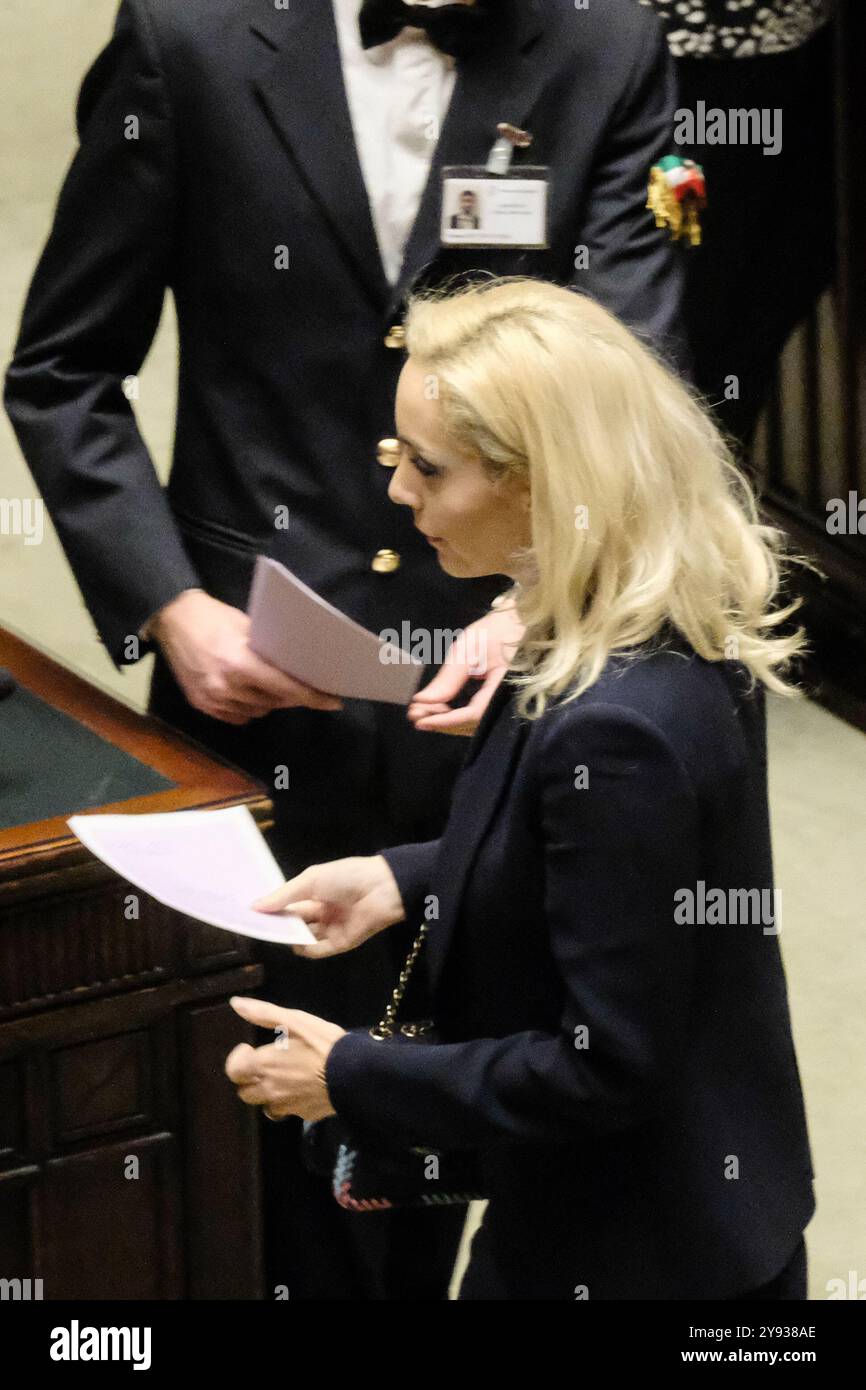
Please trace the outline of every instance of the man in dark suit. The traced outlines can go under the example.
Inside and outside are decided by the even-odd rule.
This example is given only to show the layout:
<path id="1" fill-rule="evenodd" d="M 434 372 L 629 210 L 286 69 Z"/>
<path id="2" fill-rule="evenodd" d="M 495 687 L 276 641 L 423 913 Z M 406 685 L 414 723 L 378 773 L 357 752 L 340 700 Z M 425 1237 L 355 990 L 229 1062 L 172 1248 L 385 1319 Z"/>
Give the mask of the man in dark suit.
<path id="1" fill-rule="evenodd" d="M 644 205 L 649 168 L 670 146 L 675 101 L 669 58 L 656 20 L 629 0 L 597 0 L 584 12 L 565 0 L 480 2 L 468 31 L 447 5 L 437 28 L 426 14 L 366 0 L 359 32 L 357 0 L 309 0 L 286 7 L 264 0 L 122 0 L 113 37 L 84 80 L 77 113 L 80 146 L 62 191 L 52 232 L 32 284 L 6 389 L 7 408 L 107 651 L 118 665 L 156 649 L 151 710 L 268 783 L 275 802 L 274 846 L 287 873 L 314 861 L 438 834 L 464 747 L 460 739 L 424 739 L 396 709 L 351 702 L 342 710 L 257 660 L 247 647 L 245 608 L 255 555 L 272 553 L 329 600 L 372 630 L 453 631 L 480 617 L 501 584 L 488 580 L 459 585 L 440 572 L 430 548 L 385 496 L 397 443 L 390 438 L 394 392 L 402 359 L 401 311 L 409 288 L 471 270 L 542 275 L 586 291 L 675 354 L 681 266 Z M 271 1283 L 287 1284 L 292 1297 L 377 1297 L 441 1295 L 457 1232 L 450 1213 L 393 1214 L 373 1222 L 341 1212 L 294 1160 L 294 1122 L 265 1135 Z M 484 164 L 501 120 L 531 132 L 533 143 L 513 158 L 551 170 L 548 250 L 439 246 L 441 168 Z M 312 968 L 276 950 L 267 956 L 269 996 L 353 1026 L 380 1016 L 404 943 L 372 941 L 349 967 L 338 959 Z M 121 385 L 146 357 L 169 286 L 179 313 L 180 357 L 177 426 L 171 478 L 162 490 Z M 404 137 L 391 150 L 374 123 L 381 110 L 364 85 L 388 74 L 408 41 L 442 58 L 423 138 L 410 128 L 411 77 L 386 90 Z M 376 159 L 415 148 L 393 183 Z M 393 204 L 413 179 L 417 188 L 395 233 Z"/>

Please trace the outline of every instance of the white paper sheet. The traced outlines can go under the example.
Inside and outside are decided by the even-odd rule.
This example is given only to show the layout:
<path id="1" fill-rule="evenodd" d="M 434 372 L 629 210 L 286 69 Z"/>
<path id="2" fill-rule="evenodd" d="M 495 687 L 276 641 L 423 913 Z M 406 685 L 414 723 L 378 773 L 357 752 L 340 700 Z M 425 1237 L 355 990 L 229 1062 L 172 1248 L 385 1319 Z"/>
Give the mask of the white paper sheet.
<path id="1" fill-rule="evenodd" d="M 249 644 L 254 652 L 289 675 L 325 693 L 337 696 L 408 705 L 418 686 L 424 669 L 422 662 L 363 628 L 324 600 L 277 561 L 260 555 L 256 562 L 248 609 L 251 622 Z"/>
<path id="2" fill-rule="evenodd" d="M 264 941 L 287 944 L 310 944 L 316 939 L 301 918 L 293 914 L 268 914 L 256 912 L 250 904 L 281 886 L 285 878 L 246 806 L 210 811 L 182 811 L 153 814 L 74 815 L 66 821 L 71 830 L 90 851 L 123 878 L 168 907 L 216 927 Z"/>

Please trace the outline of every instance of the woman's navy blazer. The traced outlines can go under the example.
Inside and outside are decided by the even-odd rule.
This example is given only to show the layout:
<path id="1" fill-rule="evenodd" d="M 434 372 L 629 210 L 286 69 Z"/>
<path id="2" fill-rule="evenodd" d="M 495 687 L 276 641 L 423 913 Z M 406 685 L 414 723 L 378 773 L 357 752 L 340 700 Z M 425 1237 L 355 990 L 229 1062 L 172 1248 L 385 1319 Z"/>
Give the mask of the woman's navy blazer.
<path id="1" fill-rule="evenodd" d="M 336 1042 L 325 1074 L 334 1108 L 361 1136 L 477 1153 L 490 1205 L 473 1249 L 494 1272 L 500 1297 L 554 1299 L 717 1299 L 735 1296 L 774 1278 L 791 1256 L 814 1209 L 810 1149 L 791 1030 L 774 900 L 767 790 L 765 706 L 761 687 L 750 694 L 742 666 L 707 662 L 683 645 L 610 661 L 599 681 L 573 703 L 552 705 L 536 722 L 517 717 L 512 687 L 500 686 L 472 742 L 441 840 L 384 851 L 402 892 L 410 926 L 434 916 L 424 951 L 441 1045 L 397 1045 L 354 1030 Z"/>

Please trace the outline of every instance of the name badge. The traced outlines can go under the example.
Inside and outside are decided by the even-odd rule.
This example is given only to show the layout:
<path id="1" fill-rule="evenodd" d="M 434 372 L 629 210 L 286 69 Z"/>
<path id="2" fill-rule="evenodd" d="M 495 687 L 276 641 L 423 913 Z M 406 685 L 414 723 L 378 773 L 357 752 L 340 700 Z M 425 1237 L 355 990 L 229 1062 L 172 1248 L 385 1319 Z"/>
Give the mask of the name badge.
<path id="1" fill-rule="evenodd" d="M 441 242 L 444 246 L 507 247 L 526 249 L 545 249 L 549 246 L 548 233 L 549 169 L 545 166 L 525 166 L 506 175 L 492 174 L 482 166 L 449 166 L 442 169 Z"/>

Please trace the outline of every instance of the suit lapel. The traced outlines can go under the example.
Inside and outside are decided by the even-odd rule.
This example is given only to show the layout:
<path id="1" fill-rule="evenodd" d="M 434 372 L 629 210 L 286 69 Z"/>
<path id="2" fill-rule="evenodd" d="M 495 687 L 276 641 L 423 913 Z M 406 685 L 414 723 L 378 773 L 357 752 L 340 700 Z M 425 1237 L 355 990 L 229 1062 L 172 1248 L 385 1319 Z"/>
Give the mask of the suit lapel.
<path id="1" fill-rule="evenodd" d="M 433 264 L 440 251 L 440 188 L 442 167 L 452 164 L 484 164 L 500 120 L 520 125 L 538 98 L 545 68 L 533 59 L 532 49 L 542 26 L 534 0 L 521 0 L 511 8 L 512 21 L 504 23 L 492 47 L 460 64 L 454 90 L 410 237 L 397 284 L 391 289 L 385 277 L 351 121 L 331 0 L 304 0 L 285 9 L 266 4 L 250 26 L 258 41 L 264 40 L 276 53 L 272 68 L 254 84 L 274 126 L 378 310 L 387 318 L 397 318 L 405 295 L 421 272 Z"/>
<path id="2" fill-rule="evenodd" d="M 441 168 L 451 165 L 484 165 L 496 134 L 496 123 L 504 121 L 520 126 L 534 105 L 544 79 L 544 65 L 535 61 L 532 49 L 542 27 L 537 6 L 530 0 L 521 0 L 509 9 L 512 18 L 501 30 L 494 45 L 460 64 L 449 108 L 444 121 L 412 232 L 407 243 L 400 275 L 392 291 L 389 306 L 389 317 L 397 316 L 404 299 L 419 275 L 433 264 L 440 252 Z M 525 154 L 532 156 L 532 147 Z"/>
<path id="3" fill-rule="evenodd" d="M 267 75 L 254 84 L 279 135 L 309 189 L 319 203 L 333 231 L 379 311 L 383 314 L 389 294 L 358 156 L 341 67 L 340 54 L 331 0 L 294 0 L 287 10 L 263 5 L 260 16 L 249 27 L 278 54 Z"/>
<path id="4" fill-rule="evenodd" d="M 440 977 L 470 870 L 482 839 L 510 782 L 511 773 L 529 727 L 526 720 L 518 719 L 511 705 L 514 689 L 503 680 L 495 692 L 475 736 L 455 791 L 451 816 L 441 840 L 433 882 L 439 890 L 440 917 L 426 944 L 428 975 L 433 988 Z"/>

